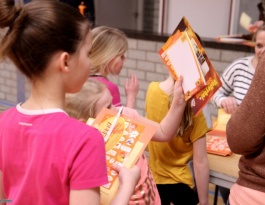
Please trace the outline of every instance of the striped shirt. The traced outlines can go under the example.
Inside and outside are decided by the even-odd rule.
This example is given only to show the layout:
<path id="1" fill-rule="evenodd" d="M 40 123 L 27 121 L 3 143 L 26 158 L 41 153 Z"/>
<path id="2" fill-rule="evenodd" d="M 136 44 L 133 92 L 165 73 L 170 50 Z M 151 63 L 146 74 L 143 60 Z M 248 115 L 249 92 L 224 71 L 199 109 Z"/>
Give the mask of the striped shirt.
<path id="1" fill-rule="evenodd" d="M 255 70 L 251 62 L 254 56 L 249 56 L 247 57 L 241 58 L 233 62 L 224 72 L 221 78 L 222 84 L 222 85 L 212 98 L 212 102 L 216 107 L 220 108 L 222 100 L 229 96 L 232 96 L 236 99 L 237 105 L 240 105 L 246 94 L 248 90 L 252 80 Z"/>

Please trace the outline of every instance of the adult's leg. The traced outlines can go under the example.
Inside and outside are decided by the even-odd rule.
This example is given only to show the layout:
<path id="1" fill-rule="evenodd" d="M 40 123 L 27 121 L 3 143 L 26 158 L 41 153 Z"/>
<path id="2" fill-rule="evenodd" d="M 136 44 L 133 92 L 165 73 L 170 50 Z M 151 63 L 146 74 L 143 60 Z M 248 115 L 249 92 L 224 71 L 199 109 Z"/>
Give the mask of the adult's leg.
<path id="1" fill-rule="evenodd" d="M 230 192 L 230 189 L 224 187 L 220 187 L 219 185 L 219 191 L 223 200 L 224 204 L 226 204 L 228 200 Z"/>

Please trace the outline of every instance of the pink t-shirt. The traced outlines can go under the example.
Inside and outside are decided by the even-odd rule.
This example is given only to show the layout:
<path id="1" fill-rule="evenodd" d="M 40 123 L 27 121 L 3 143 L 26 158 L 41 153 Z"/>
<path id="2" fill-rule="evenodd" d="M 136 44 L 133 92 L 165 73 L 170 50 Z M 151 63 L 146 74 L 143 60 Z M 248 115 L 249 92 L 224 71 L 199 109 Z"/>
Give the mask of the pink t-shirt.
<path id="1" fill-rule="evenodd" d="M 102 76 L 98 75 L 94 75 L 89 77 L 95 79 L 100 82 L 101 82 L 106 85 L 110 92 L 113 98 L 112 100 L 112 104 L 117 107 L 117 106 L 121 106 L 122 104 L 121 102 L 119 89 L 117 85 L 110 81 L 106 78 Z"/>
<path id="2" fill-rule="evenodd" d="M 67 116 L 65 112 L 59 109 L 54 109 L 33 111 L 25 110 L 19 105 L 0 114 L 0 169 L 3 174 L 3 186 L 6 199 L 12 200 L 12 204 L 64 205 L 69 203 L 69 194 L 70 190 L 80 190 L 98 187 L 104 184 L 108 183 L 105 154 L 105 148 L 103 138 L 98 130 Z"/>
<path id="3" fill-rule="evenodd" d="M 147 160 L 144 154 L 143 154 L 138 161 L 136 165 L 140 167 L 141 171 L 141 176 L 139 181 L 130 200 L 129 205 L 161 205 L 161 203 L 158 191 L 152 174 L 149 168 Z"/>

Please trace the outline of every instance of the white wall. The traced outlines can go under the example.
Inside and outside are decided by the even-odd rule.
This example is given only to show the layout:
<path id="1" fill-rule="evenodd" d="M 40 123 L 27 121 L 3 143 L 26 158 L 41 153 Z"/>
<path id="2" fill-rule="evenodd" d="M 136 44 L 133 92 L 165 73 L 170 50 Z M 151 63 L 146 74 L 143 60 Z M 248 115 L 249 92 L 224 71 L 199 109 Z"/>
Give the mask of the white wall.
<path id="1" fill-rule="evenodd" d="M 173 32 L 176 27 L 183 16 L 185 16 L 194 30 L 202 37 L 215 37 L 224 34 L 228 34 L 229 28 L 229 22 L 230 6 L 231 0 L 166 0 L 165 13 L 165 23 L 164 32 L 170 34 Z"/>

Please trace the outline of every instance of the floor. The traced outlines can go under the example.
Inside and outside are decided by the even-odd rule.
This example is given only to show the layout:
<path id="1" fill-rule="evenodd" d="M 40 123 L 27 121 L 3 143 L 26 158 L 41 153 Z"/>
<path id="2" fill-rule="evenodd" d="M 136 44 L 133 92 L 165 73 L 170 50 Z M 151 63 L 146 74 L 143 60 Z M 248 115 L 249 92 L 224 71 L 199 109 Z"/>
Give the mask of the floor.
<path id="1" fill-rule="evenodd" d="M 209 196 L 208 194 L 209 198 L 209 203 L 207 204 L 212 205 L 214 204 L 214 197 L 215 185 L 211 184 L 209 184 Z M 217 205 L 225 205 L 223 202 L 222 197 L 221 199 L 220 193 L 218 197 Z"/>

